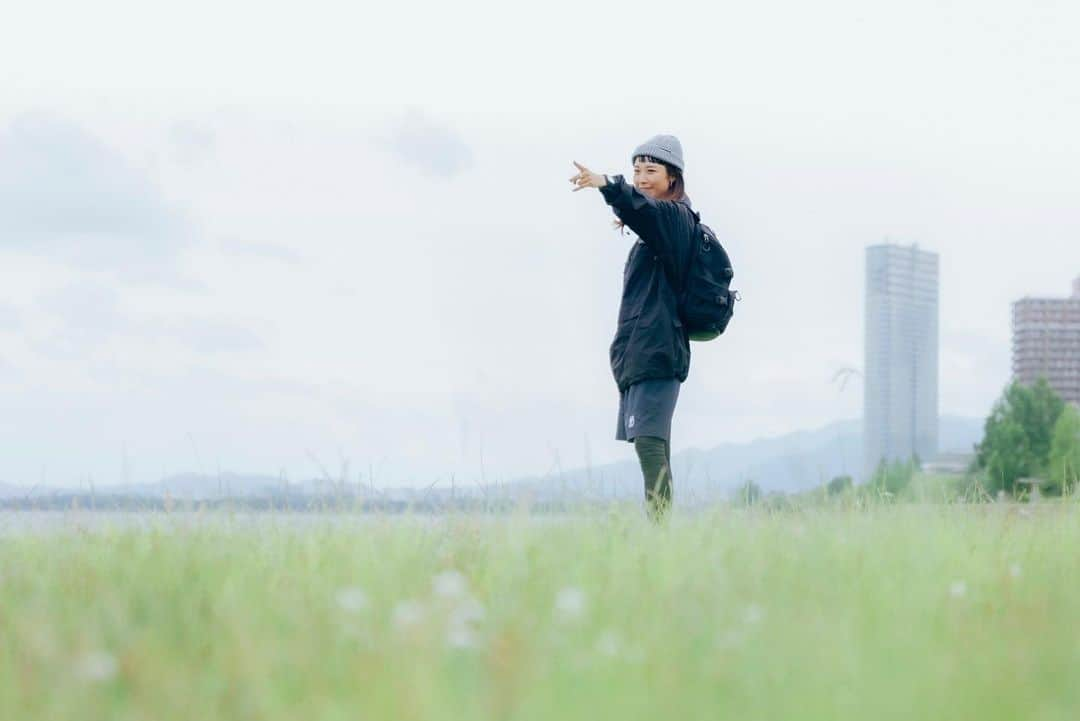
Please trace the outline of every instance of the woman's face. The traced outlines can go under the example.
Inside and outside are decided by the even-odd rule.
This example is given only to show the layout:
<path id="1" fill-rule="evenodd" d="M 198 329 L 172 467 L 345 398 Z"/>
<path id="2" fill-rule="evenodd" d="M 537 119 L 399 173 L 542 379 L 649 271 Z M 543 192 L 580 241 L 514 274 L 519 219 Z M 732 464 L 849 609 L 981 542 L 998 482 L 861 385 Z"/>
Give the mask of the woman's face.
<path id="1" fill-rule="evenodd" d="M 639 159 L 634 161 L 634 185 L 642 192 L 656 199 L 664 199 L 668 194 L 671 182 L 666 168 L 663 164 L 646 161 Z"/>

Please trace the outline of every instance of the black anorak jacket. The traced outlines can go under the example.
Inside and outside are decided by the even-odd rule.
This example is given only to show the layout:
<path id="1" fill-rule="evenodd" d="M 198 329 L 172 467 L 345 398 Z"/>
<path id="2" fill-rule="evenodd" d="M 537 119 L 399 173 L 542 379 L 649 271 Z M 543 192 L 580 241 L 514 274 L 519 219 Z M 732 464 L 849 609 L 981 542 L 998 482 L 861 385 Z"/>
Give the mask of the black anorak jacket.
<path id="1" fill-rule="evenodd" d="M 688 258 L 696 238 L 698 218 L 687 197 L 677 201 L 654 200 L 616 174 L 600 191 L 619 219 L 639 237 L 630 250 L 624 270 L 623 288 L 615 336 L 610 348 L 611 368 L 619 390 L 623 391 L 634 383 L 650 379 L 675 378 L 682 382 L 688 377 L 690 358 L 689 337 L 679 317 L 677 291 L 684 286 Z"/>

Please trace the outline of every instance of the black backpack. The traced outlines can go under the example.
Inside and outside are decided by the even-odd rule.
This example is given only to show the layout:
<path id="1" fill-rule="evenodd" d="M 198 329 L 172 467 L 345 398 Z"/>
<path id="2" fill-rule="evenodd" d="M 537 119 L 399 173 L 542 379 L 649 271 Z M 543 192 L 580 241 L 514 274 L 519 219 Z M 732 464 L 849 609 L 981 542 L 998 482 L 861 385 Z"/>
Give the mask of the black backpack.
<path id="1" fill-rule="evenodd" d="M 680 317 L 688 332 L 690 341 L 709 341 L 723 334 L 733 314 L 735 301 L 739 299 L 738 292 L 728 287 L 734 274 L 729 257 L 712 230 L 699 222 L 695 233 L 696 241 L 690 255 L 684 276 L 686 283 L 679 301 Z"/>

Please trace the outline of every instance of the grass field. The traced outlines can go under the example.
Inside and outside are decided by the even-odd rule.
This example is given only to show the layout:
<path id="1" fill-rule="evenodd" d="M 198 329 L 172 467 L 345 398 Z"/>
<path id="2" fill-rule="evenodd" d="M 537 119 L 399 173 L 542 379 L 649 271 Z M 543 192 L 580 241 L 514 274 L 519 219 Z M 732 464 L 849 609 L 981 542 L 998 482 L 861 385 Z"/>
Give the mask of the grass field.
<path id="1" fill-rule="evenodd" d="M 349 517 L 299 526 L 269 515 L 257 524 L 238 524 L 222 513 L 181 525 L 164 516 L 154 530 L 106 529 L 14 535 L 0 540 L 0 719 L 863 719 L 1073 719 L 1080 716 L 1080 508 L 1072 504 L 911 505 L 779 512 L 723 509 L 651 527 L 634 510 L 566 519 Z"/>

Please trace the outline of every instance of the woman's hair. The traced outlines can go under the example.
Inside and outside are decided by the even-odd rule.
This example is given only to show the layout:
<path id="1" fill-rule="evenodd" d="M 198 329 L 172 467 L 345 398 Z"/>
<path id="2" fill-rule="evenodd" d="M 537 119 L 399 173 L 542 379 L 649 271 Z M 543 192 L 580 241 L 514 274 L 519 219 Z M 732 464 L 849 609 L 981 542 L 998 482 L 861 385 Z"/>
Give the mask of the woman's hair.
<path id="1" fill-rule="evenodd" d="M 668 176 L 671 181 L 668 195 L 666 199 L 674 201 L 682 200 L 685 196 L 685 183 L 682 171 L 674 166 L 664 161 L 654 157 L 645 155 L 634 156 L 633 161 L 641 160 L 645 162 L 657 163 L 663 165 L 666 169 Z"/>

